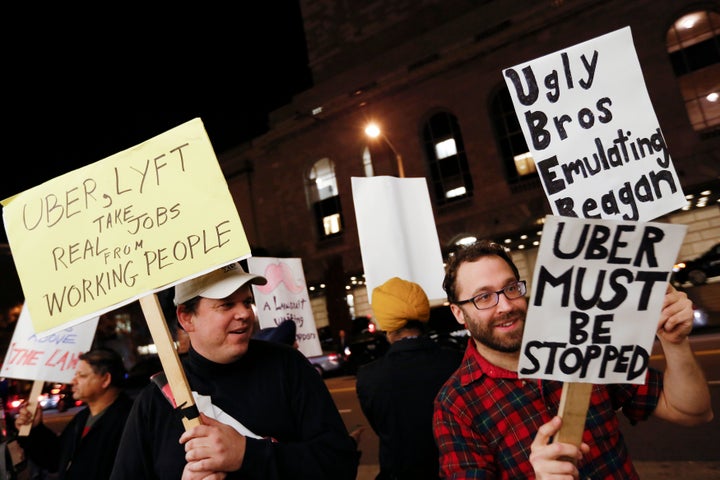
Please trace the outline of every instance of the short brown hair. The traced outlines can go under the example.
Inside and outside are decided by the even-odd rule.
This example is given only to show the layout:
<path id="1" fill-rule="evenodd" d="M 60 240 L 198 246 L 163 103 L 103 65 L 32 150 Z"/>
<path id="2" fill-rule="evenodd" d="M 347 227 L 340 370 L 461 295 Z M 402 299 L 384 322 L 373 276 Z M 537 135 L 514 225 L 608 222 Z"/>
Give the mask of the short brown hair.
<path id="1" fill-rule="evenodd" d="M 443 283 L 443 287 L 450 303 L 456 303 L 458 300 L 456 293 L 456 282 L 457 272 L 459 268 L 463 263 L 476 261 L 479 258 L 487 256 L 496 256 L 505 261 L 512 270 L 516 279 L 519 279 L 519 272 L 508 252 L 503 246 L 491 240 L 479 240 L 474 243 L 466 246 L 461 246 L 449 255 L 446 271 Z"/>

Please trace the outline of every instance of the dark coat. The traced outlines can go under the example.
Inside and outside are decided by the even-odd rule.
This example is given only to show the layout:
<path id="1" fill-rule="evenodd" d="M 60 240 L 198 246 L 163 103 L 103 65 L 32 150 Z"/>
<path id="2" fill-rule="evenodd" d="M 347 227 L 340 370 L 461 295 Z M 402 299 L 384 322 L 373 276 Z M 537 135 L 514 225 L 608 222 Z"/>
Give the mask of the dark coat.
<path id="1" fill-rule="evenodd" d="M 117 398 L 96 421 L 86 435 L 82 437 L 83 430 L 90 413 L 89 407 L 84 408 L 75 415 L 63 430 L 60 437 L 43 423 L 31 429 L 30 436 L 17 438 L 26 454 L 35 464 L 51 472 L 58 472 L 58 480 L 100 480 L 109 479 L 126 420 L 133 404 L 133 400 L 123 392 Z"/>
<path id="2" fill-rule="evenodd" d="M 191 391 L 211 399 L 213 405 L 261 438 L 247 437 L 245 453 L 240 470 L 227 473 L 227 479 L 261 479 L 354 480 L 357 476 L 358 461 L 355 443 L 349 435 L 332 397 L 322 378 L 298 349 L 251 338 L 247 353 L 230 364 L 217 364 L 203 357 L 192 348 L 182 359 L 185 374 Z M 183 432 L 182 413 L 173 407 L 156 386 L 148 385 L 137 396 L 118 450 L 117 461 L 111 478 L 119 480 L 163 479 L 176 480 L 181 478 L 186 463 L 184 446 L 178 442 Z"/>
<path id="3" fill-rule="evenodd" d="M 428 337 L 405 338 L 392 344 L 383 357 L 360 368 L 357 374 L 356 388 L 362 410 L 380 441 L 379 452 L 380 474 L 377 478 L 422 480 L 439 478 L 438 452 L 434 440 L 432 428 L 433 404 L 435 396 L 443 384 L 459 366 L 463 355 L 463 351 L 442 347 Z"/>

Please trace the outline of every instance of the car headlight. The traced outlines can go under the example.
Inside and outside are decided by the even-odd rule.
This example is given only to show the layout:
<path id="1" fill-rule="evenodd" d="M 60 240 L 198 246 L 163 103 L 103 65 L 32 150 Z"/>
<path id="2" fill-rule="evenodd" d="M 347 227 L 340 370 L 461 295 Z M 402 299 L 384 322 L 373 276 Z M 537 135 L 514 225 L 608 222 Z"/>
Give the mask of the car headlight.
<path id="1" fill-rule="evenodd" d="M 704 309 L 700 308 L 694 308 L 693 313 L 693 327 L 703 327 L 708 325 L 708 313 Z"/>

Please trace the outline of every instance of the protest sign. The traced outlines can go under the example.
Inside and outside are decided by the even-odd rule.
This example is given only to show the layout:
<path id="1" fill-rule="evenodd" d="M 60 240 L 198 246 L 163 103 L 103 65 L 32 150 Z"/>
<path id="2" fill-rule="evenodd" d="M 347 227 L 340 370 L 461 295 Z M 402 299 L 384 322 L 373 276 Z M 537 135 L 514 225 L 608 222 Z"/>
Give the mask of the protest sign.
<path id="1" fill-rule="evenodd" d="M 82 168 L 68 173 L 3 201 L 3 218 L 9 241 L 35 331 L 50 334 L 138 299 L 175 399 L 181 406 L 185 429 L 199 423 L 199 415 L 159 302 L 155 292 L 250 256 L 250 249 L 234 203 L 201 120 L 196 118 L 134 147 Z"/>
<path id="2" fill-rule="evenodd" d="M 23 305 L 12 339 L 0 371 L 0 376 L 19 379 L 34 380 L 27 403 L 28 410 L 32 415 L 38 407 L 38 398 L 46 381 L 58 383 L 71 383 L 73 379 L 80 355 L 91 348 L 98 321 L 98 316 L 81 324 L 69 327 L 51 334 L 40 337 L 35 333 L 28 309 Z M 27 436 L 32 428 L 30 423 L 20 428 L 18 435 Z"/>
<path id="3" fill-rule="evenodd" d="M 503 74 L 523 132 L 554 214 L 562 216 L 647 221 L 685 206 L 685 198 L 646 88 L 629 26 L 618 30 L 571 47 L 504 70 Z"/>
<path id="4" fill-rule="evenodd" d="M 518 372 L 518 377 L 588 383 L 643 383 L 672 267 L 685 235 L 686 225 L 547 216 L 533 276 L 533 292 L 528 309 Z"/>
<path id="5" fill-rule="evenodd" d="M 35 333 L 28 309 L 23 306 L 14 331 L 12 339 L 0 371 L 0 376 L 9 378 L 46 381 L 60 383 L 70 383 L 74 376 L 79 355 L 87 351 L 91 348 L 98 321 L 97 316 L 81 324 L 65 328 L 49 335 L 39 336 Z"/>
<path id="6" fill-rule="evenodd" d="M 247 259 L 249 272 L 264 276 L 269 282 L 265 285 L 252 285 L 261 329 L 275 327 L 285 321 L 293 321 L 296 325 L 296 337 L 298 344 L 298 349 L 307 357 L 321 355 L 322 351 L 316 327 L 308 293 L 301 258 L 291 258 L 251 257 Z"/>
<path id="7" fill-rule="evenodd" d="M 352 188 L 356 219 L 367 290 L 370 303 L 373 289 L 394 276 L 419 284 L 424 290 L 433 306 L 443 304 L 447 297 L 442 287 L 444 268 L 441 250 L 425 178 L 400 178 L 385 176 L 372 177 L 352 177 Z"/>
<path id="8" fill-rule="evenodd" d="M 65 174 L 4 201 L 3 216 L 9 242 L 35 330 L 39 333 L 67 327 L 116 308 L 188 277 L 196 276 L 250 255 L 250 249 L 234 203 L 201 120 L 197 118 L 134 147 L 87 166 Z"/>

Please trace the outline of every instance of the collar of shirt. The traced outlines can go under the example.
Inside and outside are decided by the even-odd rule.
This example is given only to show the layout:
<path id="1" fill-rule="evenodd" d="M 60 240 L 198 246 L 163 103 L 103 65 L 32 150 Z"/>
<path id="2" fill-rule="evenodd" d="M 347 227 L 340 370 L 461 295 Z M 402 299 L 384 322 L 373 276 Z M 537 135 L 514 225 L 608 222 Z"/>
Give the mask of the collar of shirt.
<path id="1" fill-rule="evenodd" d="M 470 337 L 465 355 L 463 359 L 460 371 L 460 380 L 462 385 L 466 386 L 486 375 L 491 378 L 497 378 L 518 379 L 517 372 L 510 371 L 492 364 L 485 359 L 477 350 L 474 340 Z"/>

